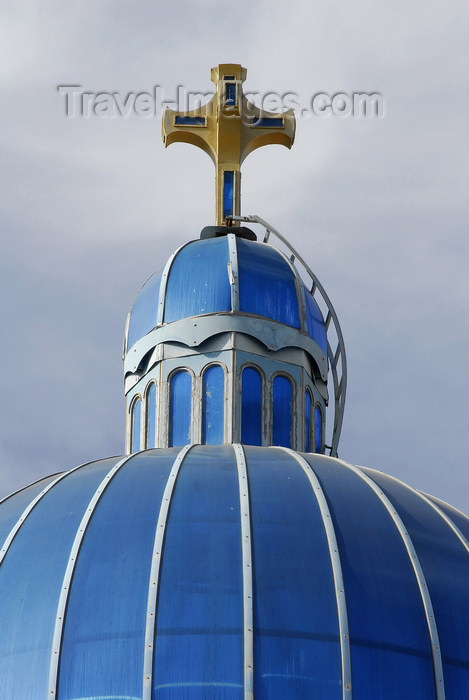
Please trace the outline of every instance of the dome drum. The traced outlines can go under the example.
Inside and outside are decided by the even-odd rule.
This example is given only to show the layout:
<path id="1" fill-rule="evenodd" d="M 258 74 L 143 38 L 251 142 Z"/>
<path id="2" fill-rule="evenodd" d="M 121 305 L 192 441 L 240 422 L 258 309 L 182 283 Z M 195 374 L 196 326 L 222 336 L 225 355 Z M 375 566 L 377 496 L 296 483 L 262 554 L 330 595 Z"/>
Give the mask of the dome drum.
<path id="1" fill-rule="evenodd" d="M 250 332 L 249 319 L 268 319 L 289 328 L 292 334 L 291 345 L 301 344 L 300 334 L 311 338 L 318 347 L 308 344 L 324 376 L 324 363 L 327 352 L 326 327 L 319 307 L 305 287 L 292 263 L 278 250 L 270 245 L 237 238 L 233 233 L 222 237 L 192 241 L 178 249 L 169 259 L 164 269 L 152 276 L 141 289 L 128 315 L 124 340 L 124 360 L 139 340 L 154 331 L 180 320 L 215 314 L 229 314 L 239 325 L 226 329 Z M 192 337 L 191 327 L 180 326 L 179 334 L 185 343 L 199 343 L 210 334 L 210 320 Z M 267 344 L 279 345 L 275 335 L 281 333 L 281 328 L 275 326 L 275 332 L 268 333 L 269 324 L 264 324 Z M 134 366 L 142 354 L 141 348 L 131 362 Z M 144 345 L 143 354 L 150 348 Z M 216 317 L 214 327 L 219 322 Z"/>
<path id="2" fill-rule="evenodd" d="M 321 378 L 323 382 L 327 381 L 328 367 L 327 356 L 317 343 L 309 337 L 281 323 L 247 314 L 215 313 L 179 320 L 153 329 L 135 343 L 124 358 L 124 372 L 126 392 L 136 383 L 152 362 L 161 359 L 167 350 L 160 346 L 175 344 L 189 348 L 194 348 L 196 352 L 202 351 L 207 341 L 216 342 L 216 338 L 223 334 L 235 334 L 252 338 L 263 345 L 262 353 L 269 354 L 284 348 L 294 351 L 299 348 L 308 354 L 310 363 L 313 368 L 312 373 Z"/>
<path id="3" fill-rule="evenodd" d="M 127 406 L 126 453 L 146 447 L 180 445 L 193 441 L 205 444 L 221 444 L 239 441 L 260 445 L 278 445 L 321 452 L 325 449 L 325 420 L 328 401 L 327 380 L 330 361 L 334 382 L 334 408 L 337 420 L 345 393 L 343 378 L 337 382 L 337 363 L 345 360 L 340 342 L 334 354 L 327 339 L 330 323 L 335 314 L 326 297 L 327 317 L 326 322 L 313 295 L 319 284 L 312 274 L 313 290 L 308 291 L 292 261 L 275 247 L 236 236 L 230 229 L 226 235 L 193 241 L 180 248 L 171 256 L 163 270 L 149 279 L 137 297 L 128 316 L 124 346 L 125 389 Z M 186 388 L 184 428 L 175 443 L 170 408 L 178 395 L 173 393 L 173 375 L 184 372 L 191 376 L 190 389 Z M 214 362 L 224 366 L 223 388 L 218 378 L 218 391 L 228 394 L 210 419 L 204 415 L 211 410 L 203 385 L 206 369 Z M 243 390 L 241 358 L 243 364 L 258 372 L 262 398 L 257 387 Z M 256 418 L 256 431 L 246 429 L 249 409 L 246 403 L 257 402 L 261 418 Z M 145 409 L 147 388 L 152 382 L 158 394 L 158 408 Z M 341 426 L 336 419 L 330 450 L 335 451 Z M 285 429 L 276 429 L 282 399 L 284 403 Z M 256 392 L 256 398 L 248 399 L 250 390 Z M 204 421 L 208 421 L 210 437 L 204 427 Z M 174 379 L 182 385 L 190 379 Z"/>
<path id="4" fill-rule="evenodd" d="M 301 349 L 285 348 L 266 355 L 263 345 L 246 336 L 226 334 L 217 336 L 206 343 L 202 352 L 170 344 L 158 346 L 164 350 L 164 358 L 149 366 L 142 376 L 126 394 L 126 453 L 149 447 L 165 447 L 195 442 L 206 444 L 223 444 L 241 441 L 250 444 L 267 445 L 280 444 L 297 449 L 314 450 L 321 453 L 324 449 L 324 428 L 326 405 L 323 384 L 321 393 L 311 372 L 308 356 Z M 177 422 L 183 424 L 173 433 L 173 424 Z M 178 415 L 173 414 L 172 405 L 177 406 Z M 243 374 L 248 366 L 250 371 Z"/>

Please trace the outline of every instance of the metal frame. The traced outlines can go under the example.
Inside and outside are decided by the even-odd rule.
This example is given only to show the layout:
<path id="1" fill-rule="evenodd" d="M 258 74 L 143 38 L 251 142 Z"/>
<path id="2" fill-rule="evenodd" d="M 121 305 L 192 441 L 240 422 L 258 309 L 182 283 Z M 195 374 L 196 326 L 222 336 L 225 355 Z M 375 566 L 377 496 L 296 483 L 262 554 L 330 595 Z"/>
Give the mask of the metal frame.
<path id="1" fill-rule="evenodd" d="M 298 272 L 293 264 L 291 259 L 287 257 L 284 252 L 276 248 L 275 249 L 283 258 L 289 267 L 294 277 L 296 291 L 298 304 L 298 310 L 300 325 L 300 330 L 306 334 L 308 334 L 307 325 L 307 317 L 304 285 Z"/>
<path id="2" fill-rule="evenodd" d="M 347 607 L 340 555 L 335 531 L 326 497 L 312 466 L 300 455 L 293 450 L 283 447 L 277 447 L 288 454 L 301 466 L 309 480 L 315 494 L 321 514 L 328 543 L 334 581 L 338 613 L 342 667 L 342 684 L 343 700 L 351 700 L 352 694 L 351 657 Z"/>
<path id="3" fill-rule="evenodd" d="M 195 445 L 191 444 L 182 448 L 175 459 L 169 475 L 163 495 L 156 528 L 152 558 L 148 592 L 144 655 L 143 684 L 142 700 L 151 700 L 152 695 L 154 643 L 160 568 L 167 521 L 174 487 L 183 461 L 189 450 Z"/>
<path id="4" fill-rule="evenodd" d="M 151 350 L 164 343 L 178 343 L 189 349 L 194 349 L 214 336 L 226 333 L 238 333 L 253 337 L 268 349 L 274 351 L 291 347 L 300 349 L 311 355 L 318 367 L 322 379 L 326 381 L 328 370 L 327 359 L 320 347 L 314 340 L 297 329 L 279 322 L 262 317 L 240 312 L 222 312 L 205 314 L 178 320 L 154 329 L 137 341 L 127 355 L 124 364 L 124 376 L 137 372 L 142 358 Z"/>
<path id="5" fill-rule="evenodd" d="M 220 360 L 216 359 L 207 363 L 197 376 L 200 380 L 200 387 L 201 391 L 200 402 L 200 407 L 201 411 L 200 416 L 200 444 L 209 444 L 203 441 L 204 413 L 206 406 L 206 398 L 204 388 L 205 373 L 211 368 L 216 367 L 220 367 L 223 371 L 224 376 L 223 385 L 223 442 L 220 444 L 227 444 L 227 439 L 229 432 L 229 426 L 232 421 L 232 417 L 229 410 L 228 391 L 229 384 L 228 373 L 228 366 Z M 198 398 L 196 396 L 196 404 Z"/>
<path id="6" fill-rule="evenodd" d="M 7 536 L 0 551 L 0 565 L 1 565 L 16 535 L 28 516 L 37 504 L 45 495 L 52 488 L 60 481 L 67 476 L 79 469 L 93 462 L 86 462 L 72 469 L 60 474 L 48 484 L 44 488 L 28 505 L 24 510 Z M 25 489 L 21 489 L 15 493 Z M 2 499 L 0 502 L 7 499 Z"/>
<path id="7" fill-rule="evenodd" d="M 309 450 L 310 453 L 314 451 L 315 443 L 315 407 L 316 403 L 314 395 L 310 385 L 304 382 L 303 400 L 304 404 L 303 409 L 303 434 L 302 451 L 307 452 L 306 447 L 307 436 L 306 431 L 308 432 Z M 308 424 L 306 427 L 306 396 L 309 395 L 310 405 L 310 415 Z"/>
<path id="8" fill-rule="evenodd" d="M 271 234 L 275 235 L 288 249 L 291 253 L 290 261 L 293 265 L 296 259 L 300 262 L 312 283 L 310 291 L 313 297 L 318 291 L 328 310 L 325 321 L 328 347 L 328 356 L 333 377 L 334 393 L 334 418 L 331 444 L 329 448 L 331 457 L 337 457 L 337 451 L 342 427 L 345 404 L 347 379 L 347 366 L 344 340 L 336 312 L 326 292 L 316 276 L 311 270 L 304 260 L 282 234 L 260 217 L 256 215 L 248 216 L 233 216 L 233 220 L 260 224 L 265 228 L 263 243 L 267 243 Z M 334 351 L 330 343 L 332 339 L 328 329 L 332 320 L 338 341 Z M 339 359 L 341 360 L 341 369 L 339 377 L 338 367 Z"/>
<path id="9" fill-rule="evenodd" d="M 142 430 L 142 426 L 144 422 L 144 402 L 142 394 L 140 390 L 133 395 L 129 405 L 129 440 L 127 454 L 133 454 L 141 450 L 142 441 L 142 437 L 144 434 L 144 427 Z M 134 410 L 138 401 L 140 401 L 140 429 L 138 450 L 133 444 L 134 420 Z"/>
<path id="10" fill-rule="evenodd" d="M 60 656 L 64 623 L 68 598 L 72 580 L 81 545 L 86 531 L 94 511 L 101 497 L 108 485 L 119 469 L 131 459 L 134 455 L 133 454 L 118 461 L 109 471 L 99 485 L 89 503 L 78 528 L 70 553 L 60 593 L 54 630 L 49 676 L 49 697 L 57 697 L 57 688 Z"/>
<path id="11" fill-rule="evenodd" d="M 240 504 L 240 513 L 242 548 L 243 574 L 244 641 L 244 700 L 253 700 L 254 696 L 254 640 L 253 599 L 253 581 L 252 548 L 250 514 L 249 488 L 245 454 L 242 445 L 236 442 L 233 446 L 238 472 Z"/>
<path id="12" fill-rule="evenodd" d="M 274 382 L 277 377 L 282 377 L 286 379 L 290 382 L 292 390 L 291 407 L 290 438 L 291 447 L 296 450 L 300 448 L 298 430 L 302 426 L 298 426 L 298 395 L 303 393 L 300 386 L 300 390 L 298 390 L 299 382 L 294 379 L 293 375 L 289 374 L 285 369 L 281 368 L 273 372 L 270 376 L 268 381 L 270 397 L 269 402 L 271 410 L 271 415 L 269 419 L 271 430 L 271 438 L 269 446 L 272 446 L 273 434 L 274 408 Z M 304 416 L 304 407 L 302 407 L 301 415 Z"/>
<path id="13" fill-rule="evenodd" d="M 425 494 L 410 486 L 401 480 L 387 473 L 386 476 L 397 482 L 401 485 L 414 493 L 423 500 L 438 513 L 458 538 L 469 553 L 469 542 L 462 532 L 447 514 Z M 377 470 L 370 468 L 366 468 L 367 471 L 380 473 Z"/>
<path id="14" fill-rule="evenodd" d="M 339 460 L 341 464 L 355 473 L 372 489 L 386 508 L 402 538 L 416 577 L 422 600 L 428 627 L 432 650 L 436 696 L 436 700 L 445 700 L 445 690 L 441 650 L 436 622 L 430 594 L 422 567 L 411 538 L 403 522 L 392 503 L 376 482 L 361 469 L 342 460 Z"/>
<path id="15" fill-rule="evenodd" d="M 245 369 L 250 368 L 254 370 L 259 374 L 261 382 L 261 446 L 268 445 L 268 425 L 270 425 L 268 391 L 268 380 L 264 368 L 257 364 L 251 359 L 244 361 L 241 357 L 241 364 L 234 368 L 236 379 L 236 393 L 239 417 L 239 433 L 237 436 L 237 440 L 241 441 L 242 415 L 243 406 L 242 401 L 243 396 L 242 391 L 242 376 Z"/>
<path id="16" fill-rule="evenodd" d="M 229 234 L 227 235 L 229 251 L 229 275 L 231 291 L 231 308 L 232 312 L 239 312 L 239 275 L 238 260 L 237 243 L 235 234 Z"/>
<path id="17" fill-rule="evenodd" d="M 54 473 L 45 477 L 42 477 L 13 491 L 0 499 L 0 505 L 10 498 L 32 486 L 48 478 L 53 479 L 53 477 L 63 473 L 61 472 L 54 472 Z"/>
<path id="18" fill-rule="evenodd" d="M 146 445 L 147 395 L 149 385 L 155 381 L 159 398 L 156 435 L 157 447 L 168 447 L 168 431 L 170 387 L 171 377 L 179 371 L 188 371 L 192 378 L 192 425 L 190 442 L 201 443 L 201 426 L 203 402 L 203 376 L 206 370 L 215 365 L 221 366 L 225 374 L 224 445 L 242 441 L 240 434 L 241 387 L 240 380 L 244 366 L 251 366 L 262 374 L 263 437 L 262 445 L 271 445 L 271 417 L 272 383 L 277 375 L 283 375 L 293 383 L 292 424 L 292 448 L 304 451 L 304 393 L 307 388 L 313 395 L 313 412 L 316 404 L 320 404 L 323 428 L 325 412 L 324 399 L 309 372 L 308 364 L 302 349 L 287 348 L 279 350 L 276 355 L 265 355 L 261 345 L 255 339 L 240 334 L 235 341 L 228 337 L 221 344 L 213 343 L 206 345 L 203 353 L 190 350 L 177 349 L 186 354 L 165 357 L 129 390 L 126 397 L 127 406 L 131 407 L 138 396 L 142 396 L 142 446 Z M 126 446 L 128 455 L 131 430 L 131 411 L 127 407 Z"/>
<path id="19" fill-rule="evenodd" d="M 200 424 L 200 416 L 198 417 L 201 411 L 200 402 L 196 399 L 197 380 L 200 376 L 190 366 L 186 365 L 179 365 L 169 370 L 166 377 L 162 381 L 167 388 L 166 395 L 166 401 L 164 409 L 164 413 L 166 417 L 165 434 L 165 444 L 160 447 L 178 447 L 173 445 L 169 445 L 172 425 L 171 420 L 171 409 L 172 395 L 171 384 L 174 377 L 179 373 L 185 372 L 189 374 L 191 381 L 190 406 L 190 435 L 191 443 L 195 443 L 200 442 L 195 438 Z"/>
<path id="20" fill-rule="evenodd" d="M 170 271 L 174 260 L 181 250 L 183 248 L 191 242 L 188 242 L 178 247 L 171 255 L 167 261 L 163 271 L 160 285 L 159 294 L 157 314 L 157 319 L 156 328 L 162 325 L 164 321 L 164 316 L 166 296 L 167 283 Z"/>
<path id="21" fill-rule="evenodd" d="M 431 499 L 421 492 L 415 489 L 411 489 L 422 499 L 437 512 L 450 528 L 461 542 L 464 547 L 469 554 L 469 542 L 462 532 L 448 515 L 435 503 Z"/>
<path id="22" fill-rule="evenodd" d="M 457 510 L 460 515 L 467 518 L 467 516 L 459 510 L 437 498 L 416 490 L 416 492 L 428 502 L 432 507 L 436 509 L 443 518 L 459 538 L 467 550 L 469 551 L 469 542 L 465 536 L 462 532 L 447 514 L 441 509 L 436 501 L 443 504 L 448 506 L 452 509 Z"/>
<path id="23" fill-rule="evenodd" d="M 155 448 L 157 445 L 157 427 L 158 419 L 157 410 L 159 402 L 159 388 L 157 379 L 152 377 L 147 383 L 143 392 L 144 404 L 144 432 L 143 441 L 144 449 L 154 449 L 148 445 L 148 429 L 149 423 L 148 419 L 149 411 L 149 393 L 152 385 L 155 385 L 155 413 L 154 418 L 155 426 L 154 424 L 155 434 Z"/>
<path id="24" fill-rule="evenodd" d="M 325 427 L 326 429 L 325 420 L 324 409 L 320 402 L 316 401 L 314 404 L 313 413 L 314 437 L 314 443 L 313 445 L 315 454 L 326 454 L 325 453 L 326 446 L 325 441 Z M 319 410 L 321 420 L 320 421 L 320 431 L 319 440 L 320 452 L 316 453 L 316 440 L 317 436 L 316 431 L 316 411 Z"/>

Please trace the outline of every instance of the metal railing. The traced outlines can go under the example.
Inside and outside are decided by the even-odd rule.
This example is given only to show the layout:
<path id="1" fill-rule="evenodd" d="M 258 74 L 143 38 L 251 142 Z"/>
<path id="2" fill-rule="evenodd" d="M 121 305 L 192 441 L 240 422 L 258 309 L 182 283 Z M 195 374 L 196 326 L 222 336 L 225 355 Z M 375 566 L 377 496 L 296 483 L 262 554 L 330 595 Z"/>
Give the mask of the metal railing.
<path id="1" fill-rule="evenodd" d="M 311 283 L 309 290 L 313 298 L 318 294 L 327 310 L 325 321 L 329 367 L 333 378 L 334 402 L 334 409 L 332 433 L 330 443 L 325 446 L 329 451 L 332 457 L 338 457 L 338 445 L 342 427 L 345 404 L 347 379 L 347 368 L 345 346 L 342 333 L 336 312 L 326 292 L 316 276 L 304 260 L 282 234 L 267 222 L 257 215 L 233 216 L 233 220 L 258 224 L 265 229 L 263 242 L 267 243 L 272 233 L 290 251 L 290 259 L 291 263 L 299 262 Z M 328 422 L 326 418 L 326 432 Z M 334 334 L 331 329 L 331 321 L 332 326 Z"/>

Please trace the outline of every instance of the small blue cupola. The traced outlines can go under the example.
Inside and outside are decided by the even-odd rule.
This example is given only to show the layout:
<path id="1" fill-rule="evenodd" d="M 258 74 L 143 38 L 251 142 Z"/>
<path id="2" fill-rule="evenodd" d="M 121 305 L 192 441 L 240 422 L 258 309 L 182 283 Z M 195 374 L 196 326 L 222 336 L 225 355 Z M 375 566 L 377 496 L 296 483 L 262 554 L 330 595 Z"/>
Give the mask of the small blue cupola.
<path id="1" fill-rule="evenodd" d="M 215 166 L 215 226 L 204 227 L 198 240 L 191 240 L 173 253 L 163 268 L 144 284 L 128 315 L 124 341 L 126 412 L 126 452 L 131 453 L 147 448 L 181 446 L 192 443 L 219 445 L 237 443 L 262 446 L 279 446 L 336 456 L 342 422 L 346 385 L 345 350 L 337 317 L 327 296 L 314 274 L 283 236 L 259 217 L 241 217 L 241 164 L 253 150 L 272 143 L 292 147 L 295 133 L 295 115 L 291 110 L 277 114 L 260 110 L 243 94 L 242 87 L 247 71 L 238 64 L 221 64 L 211 71 L 216 90 L 211 100 L 199 108 L 185 113 L 166 109 L 161 123 L 164 146 L 181 141 L 199 147 L 210 156 Z M 329 405 L 328 372 L 333 376 L 333 418 L 330 433 L 326 433 L 326 410 Z M 246 223 L 262 225 L 266 231 L 261 242 Z M 277 245 L 269 242 L 272 233 Z"/>
<path id="2" fill-rule="evenodd" d="M 257 241 L 254 232 L 242 225 L 204 228 L 200 239 L 188 242 L 173 253 L 164 267 L 146 282 L 137 296 L 128 314 L 124 343 L 126 409 L 126 448 L 128 453 L 151 447 L 181 446 L 189 443 L 220 444 L 280 445 L 308 452 L 336 452 L 345 396 L 345 352 L 335 312 L 317 279 L 282 236 L 268 226 L 263 241 Z M 329 401 L 327 382 L 330 368 L 334 375 L 334 425 L 329 445 L 326 440 L 326 412 Z M 284 251 L 270 243 L 271 233 L 275 234 Z M 256 217 L 248 217 L 252 223 L 266 223 Z M 294 264 L 299 258 L 302 275 Z"/>

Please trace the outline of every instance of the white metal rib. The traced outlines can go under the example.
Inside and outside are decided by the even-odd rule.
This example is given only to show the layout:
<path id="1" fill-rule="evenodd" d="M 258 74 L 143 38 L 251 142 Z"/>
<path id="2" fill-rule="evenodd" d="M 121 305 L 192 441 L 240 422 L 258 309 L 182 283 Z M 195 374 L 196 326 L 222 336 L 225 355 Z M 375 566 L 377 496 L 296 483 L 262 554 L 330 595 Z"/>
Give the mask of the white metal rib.
<path id="1" fill-rule="evenodd" d="M 236 235 L 234 234 L 227 234 L 229 253 L 229 263 L 228 261 L 229 270 L 231 293 L 231 310 L 234 312 L 239 311 L 239 278 L 238 257 Z"/>
<path id="2" fill-rule="evenodd" d="M 71 549 L 69 558 L 62 585 L 58 606 L 53 638 L 51 659 L 49 677 L 49 697 L 54 698 L 57 696 L 57 687 L 60 655 L 65 615 L 70 587 L 82 541 L 88 525 L 94 511 L 105 489 L 118 470 L 127 462 L 135 456 L 135 453 L 117 462 L 108 472 L 99 485 L 89 503 L 80 523 Z"/>
<path id="3" fill-rule="evenodd" d="M 453 531 L 468 552 L 469 552 L 469 542 L 462 532 L 448 515 L 424 493 L 417 490 L 394 476 L 385 475 L 397 482 L 402 486 L 411 491 L 423 500 L 437 512 L 446 523 Z M 367 470 L 379 473 L 378 471 L 370 468 L 366 468 Z"/>
<path id="4" fill-rule="evenodd" d="M 144 659 L 143 684 L 143 700 L 151 700 L 152 694 L 154 643 L 158 589 L 159 583 L 160 568 L 167 521 L 174 487 L 183 461 L 188 452 L 194 445 L 190 444 L 183 447 L 178 454 L 172 466 L 163 495 L 156 528 L 152 558 L 149 585 L 146 621 Z"/>
<path id="5" fill-rule="evenodd" d="M 51 488 L 64 478 L 77 470 L 92 462 L 86 462 L 58 475 L 57 477 L 47 484 L 44 488 L 28 505 L 24 510 L 10 531 L 4 542 L 0 551 L 0 565 L 1 565 L 16 535 L 28 516 L 37 504 Z"/>
<path id="6" fill-rule="evenodd" d="M 438 632 L 434 614 L 433 606 L 423 570 L 411 538 L 403 522 L 392 503 L 377 483 L 363 471 L 357 467 L 341 460 L 336 460 L 355 473 L 367 483 L 384 505 L 391 517 L 402 538 L 415 574 L 419 588 L 425 612 L 431 642 L 437 700 L 445 700 L 445 690 L 441 651 Z"/>
<path id="7" fill-rule="evenodd" d="M 351 700 L 352 692 L 351 658 L 347 606 L 340 555 L 335 531 L 326 497 L 312 466 L 299 454 L 289 448 L 283 447 L 277 447 L 293 457 L 303 469 L 310 482 L 317 500 L 324 526 L 328 543 L 334 581 L 338 613 L 342 669 L 342 694 L 343 700 Z"/>
<path id="8" fill-rule="evenodd" d="M 31 486 L 33 486 L 41 481 L 42 481 L 49 477 L 46 476 L 38 479 L 31 483 L 21 487 L 10 493 L 0 499 L 0 505 L 12 497 L 25 490 Z M 48 476 L 52 479 L 57 473 L 52 474 Z"/>
<path id="9" fill-rule="evenodd" d="M 185 243 L 175 250 L 168 259 L 163 270 L 160 286 L 159 293 L 156 325 L 159 326 L 163 323 L 165 306 L 167 283 L 171 267 L 175 258 L 183 247 L 184 247 L 190 243 Z"/>
<path id="10" fill-rule="evenodd" d="M 241 444 L 233 444 L 238 470 L 242 548 L 243 574 L 244 626 L 244 700 L 253 700 L 254 696 L 254 648 L 253 617 L 253 582 L 251 529 L 249 491 L 245 454 Z"/>
<path id="11" fill-rule="evenodd" d="M 452 510 L 454 510 L 463 517 L 467 517 L 463 512 L 438 498 L 419 491 L 418 490 L 419 495 L 423 496 L 432 506 L 438 510 L 438 511 L 447 522 L 450 526 L 461 539 L 465 547 L 469 550 L 469 541 L 462 531 L 458 527 L 454 522 L 450 516 L 446 514 L 444 510 L 440 507 L 439 503 L 448 507 Z"/>

